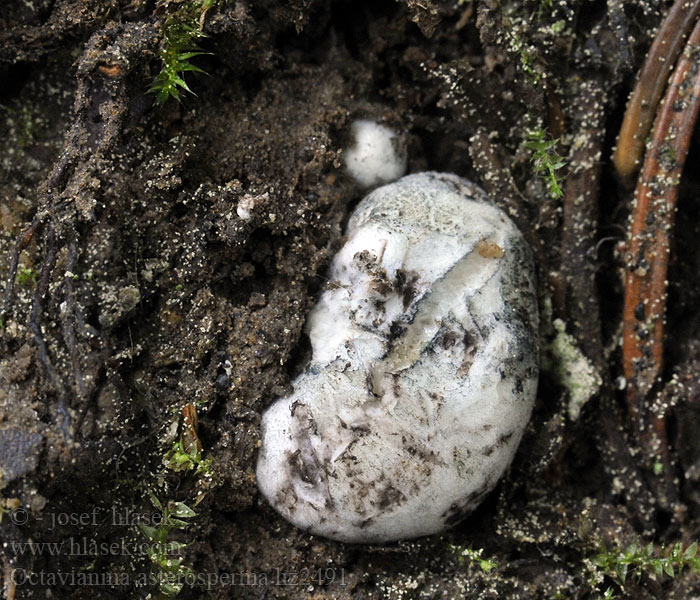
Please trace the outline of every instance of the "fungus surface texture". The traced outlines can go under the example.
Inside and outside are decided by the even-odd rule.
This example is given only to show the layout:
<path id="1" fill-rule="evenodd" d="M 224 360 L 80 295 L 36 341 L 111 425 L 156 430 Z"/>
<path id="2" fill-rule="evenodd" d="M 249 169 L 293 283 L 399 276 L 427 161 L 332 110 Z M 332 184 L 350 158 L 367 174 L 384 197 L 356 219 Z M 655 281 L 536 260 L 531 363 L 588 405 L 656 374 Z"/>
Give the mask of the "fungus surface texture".
<path id="1" fill-rule="evenodd" d="M 406 172 L 407 159 L 405 145 L 399 136 L 392 129 L 369 120 L 356 120 L 351 124 L 352 146 L 344 150 L 344 160 L 347 171 L 360 187 L 369 188 L 391 182 L 402 176 Z"/>
<path id="2" fill-rule="evenodd" d="M 313 533 L 341 541 L 375 543 L 412 538 L 439 532 L 459 522 L 486 497 L 511 462 L 531 413 L 536 392 L 538 369 L 538 319 L 532 256 L 522 236 L 504 212 L 491 203 L 478 186 L 455 175 L 432 173 L 413 174 L 374 191 L 361 201 L 350 218 L 344 244 L 332 261 L 328 284 L 308 317 L 306 328 L 312 347 L 312 361 L 293 383 L 294 394 L 276 401 L 264 412 L 262 442 L 257 468 L 258 487 L 276 510 L 294 524 Z"/>

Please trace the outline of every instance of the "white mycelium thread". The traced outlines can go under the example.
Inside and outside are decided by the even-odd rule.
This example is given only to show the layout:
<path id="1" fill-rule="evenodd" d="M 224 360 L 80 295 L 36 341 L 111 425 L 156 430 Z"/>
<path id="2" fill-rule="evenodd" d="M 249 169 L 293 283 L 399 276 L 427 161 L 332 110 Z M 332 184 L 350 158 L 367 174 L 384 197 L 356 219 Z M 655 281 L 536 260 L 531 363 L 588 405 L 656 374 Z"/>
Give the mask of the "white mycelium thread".
<path id="1" fill-rule="evenodd" d="M 407 160 L 405 150 L 398 137 L 392 130 L 373 121 L 365 120 L 355 120 L 351 126 L 353 145 L 343 152 L 345 164 L 348 171 L 361 187 L 369 188 L 396 180 L 405 173 Z"/>
<path id="2" fill-rule="evenodd" d="M 408 176 L 372 192 L 357 206 L 347 228 L 347 240 L 332 262 L 328 286 L 308 317 L 307 328 L 313 353 L 310 366 L 293 382 L 294 394 L 276 401 L 263 415 L 263 439 L 257 467 L 258 486 L 274 508 L 295 525 L 322 536 L 349 542 L 383 542 L 434 534 L 458 522 L 482 501 L 509 465 L 530 416 L 536 391 L 538 368 L 537 334 L 538 322 L 532 259 L 522 236 L 504 213 L 488 201 L 480 188 L 451 174 L 424 173 Z"/>

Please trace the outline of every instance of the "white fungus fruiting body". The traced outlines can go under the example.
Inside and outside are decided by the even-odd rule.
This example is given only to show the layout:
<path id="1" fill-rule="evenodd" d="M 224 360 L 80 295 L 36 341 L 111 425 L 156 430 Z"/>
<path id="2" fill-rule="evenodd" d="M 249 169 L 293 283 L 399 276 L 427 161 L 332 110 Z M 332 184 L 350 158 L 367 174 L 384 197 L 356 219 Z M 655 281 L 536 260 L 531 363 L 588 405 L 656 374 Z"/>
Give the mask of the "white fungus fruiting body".
<path id="1" fill-rule="evenodd" d="M 370 120 L 355 120 L 351 126 L 351 132 L 353 145 L 345 150 L 343 154 L 346 169 L 361 187 L 368 188 L 388 183 L 397 179 L 405 173 L 407 160 L 404 146 L 397 134 L 387 127 Z"/>
<path id="2" fill-rule="evenodd" d="M 264 414 L 262 440 L 257 468 L 258 486 L 274 508 L 292 523 L 313 533 L 346 542 L 385 542 L 436 533 L 458 522 L 482 501 L 510 463 L 530 416 L 536 391 L 538 367 L 537 331 L 538 321 L 531 254 L 520 233 L 502 211 L 489 202 L 478 186 L 452 175 L 425 173 L 409 176 L 372 192 L 357 206 L 347 228 L 347 240 L 332 262 L 328 285 L 306 322 L 313 353 L 311 363 L 293 383 L 295 393 L 274 403 Z"/>

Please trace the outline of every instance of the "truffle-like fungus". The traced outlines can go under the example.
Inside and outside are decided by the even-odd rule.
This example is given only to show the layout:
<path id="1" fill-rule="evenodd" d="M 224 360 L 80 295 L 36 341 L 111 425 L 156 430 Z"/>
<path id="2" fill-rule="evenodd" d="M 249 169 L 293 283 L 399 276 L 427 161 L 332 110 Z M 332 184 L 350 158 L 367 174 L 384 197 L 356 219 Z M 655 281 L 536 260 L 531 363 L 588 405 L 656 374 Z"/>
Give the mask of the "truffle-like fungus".
<path id="1" fill-rule="evenodd" d="M 405 173 L 407 160 L 404 146 L 397 134 L 387 127 L 368 120 L 355 120 L 351 126 L 353 145 L 344 151 L 344 159 L 347 170 L 361 187 L 368 188 L 388 183 L 397 179 Z"/>
<path id="2" fill-rule="evenodd" d="M 358 205 L 348 224 L 346 241 L 332 262 L 328 285 L 308 317 L 307 328 L 313 351 L 311 363 L 294 382 L 294 393 L 273 403 L 263 416 L 263 438 L 257 469 L 259 488 L 275 509 L 295 525 L 322 536 L 349 542 L 384 542 L 433 534 L 457 523 L 484 499 L 511 461 L 530 416 L 536 391 L 538 368 L 538 322 L 532 259 L 525 241 L 508 217 L 490 202 L 478 186 L 452 175 L 422 172 L 373 191 Z"/>

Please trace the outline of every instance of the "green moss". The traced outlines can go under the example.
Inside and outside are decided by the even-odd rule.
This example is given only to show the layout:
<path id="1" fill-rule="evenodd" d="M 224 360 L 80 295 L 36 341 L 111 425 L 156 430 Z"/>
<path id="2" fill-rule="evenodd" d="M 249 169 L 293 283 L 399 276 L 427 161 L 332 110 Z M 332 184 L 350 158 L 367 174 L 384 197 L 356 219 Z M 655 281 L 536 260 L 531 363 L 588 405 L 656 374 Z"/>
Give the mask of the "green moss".
<path id="1" fill-rule="evenodd" d="M 486 573 L 488 573 L 498 567 L 497 563 L 489 559 L 482 557 L 483 549 L 474 550 L 474 549 L 468 547 L 456 545 L 450 545 L 449 548 L 457 557 L 458 561 L 462 564 L 473 566 L 476 566 Z"/>
<path id="2" fill-rule="evenodd" d="M 185 447 L 183 439 L 181 438 L 175 441 L 170 449 L 166 454 L 163 461 L 166 467 L 174 471 L 184 471 L 193 470 L 196 475 L 213 476 L 213 461 L 211 456 L 205 458 L 199 450 L 195 446 L 193 450 L 188 451 Z"/>
<path id="3" fill-rule="evenodd" d="M 40 128 L 43 123 L 41 118 L 37 114 L 36 106 L 29 104 L 18 105 L 15 102 L 15 106 L 0 105 L 0 110 L 4 110 L 8 116 L 8 120 L 11 120 L 17 145 L 21 151 L 33 143 Z"/>
<path id="4" fill-rule="evenodd" d="M 519 56 L 520 60 L 520 65 L 523 71 L 527 76 L 533 85 L 538 85 L 545 76 L 536 66 L 536 55 L 533 48 L 526 44 L 523 38 L 513 29 L 508 32 L 509 38 L 509 50 Z"/>
<path id="5" fill-rule="evenodd" d="M 186 72 L 195 72 L 206 73 L 202 69 L 191 62 L 193 58 L 207 53 L 198 46 L 198 40 L 206 36 L 202 29 L 205 14 L 215 5 L 216 0 L 191 0 L 181 4 L 177 10 L 166 19 L 164 29 L 164 39 L 160 54 L 163 65 L 161 70 L 155 78 L 149 92 L 156 94 L 156 104 L 163 105 L 170 97 L 180 102 L 182 90 L 195 95 L 188 85 L 184 77 Z"/>
<path id="6" fill-rule="evenodd" d="M 184 586 L 183 579 L 193 573 L 192 569 L 184 564 L 184 558 L 181 554 L 187 544 L 172 539 L 173 532 L 177 530 L 183 530 L 190 526 L 190 519 L 197 516 L 195 511 L 182 502 L 170 501 L 164 504 L 149 490 L 149 496 L 154 505 L 161 512 L 161 522 L 156 526 L 139 523 L 138 528 L 149 543 L 147 554 L 158 575 L 160 598 L 169 598 L 177 596 Z"/>
<path id="7" fill-rule="evenodd" d="M 551 197 L 555 199 L 562 197 L 563 193 L 561 186 L 564 178 L 560 174 L 560 170 L 567 164 L 563 157 L 558 154 L 557 149 L 558 139 L 549 139 L 546 131 L 540 127 L 526 130 L 526 139 L 522 146 L 532 152 L 531 161 L 536 174 L 543 180 Z"/>
<path id="8" fill-rule="evenodd" d="M 38 278 L 38 273 L 34 270 L 28 267 L 21 267 L 17 272 L 16 279 L 17 283 L 25 287 L 32 287 L 36 285 Z"/>
<path id="9" fill-rule="evenodd" d="M 698 556 L 698 542 L 693 543 L 684 548 L 681 541 L 666 549 L 662 547 L 657 551 L 652 543 L 645 546 L 632 544 L 624 548 L 608 548 L 601 546 L 598 553 L 587 559 L 593 585 L 600 585 L 606 576 L 611 579 L 623 590 L 628 577 L 640 578 L 647 577 L 653 581 L 665 577 L 675 578 L 680 575 L 685 568 L 690 569 L 696 574 L 700 574 L 700 556 Z M 608 587 L 603 598 L 615 598 L 612 588 Z"/>

